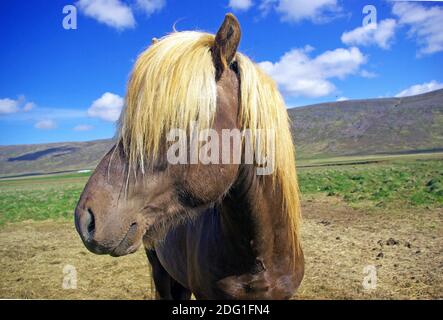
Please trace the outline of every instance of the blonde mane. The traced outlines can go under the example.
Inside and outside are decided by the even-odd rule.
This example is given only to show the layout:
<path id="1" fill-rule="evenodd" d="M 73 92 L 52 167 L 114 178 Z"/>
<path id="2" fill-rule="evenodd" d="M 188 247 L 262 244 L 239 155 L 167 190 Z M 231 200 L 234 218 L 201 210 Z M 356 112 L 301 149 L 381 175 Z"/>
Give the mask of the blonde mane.
<path id="1" fill-rule="evenodd" d="M 178 128 L 189 130 L 191 122 L 195 121 L 198 128 L 211 128 L 216 110 L 217 89 L 216 84 L 216 73 L 210 49 L 214 43 L 214 35 L 198 32 L 175 32 L 154 43 L 137 58 L 128 86 L 125 107 L 119 122 L 118 139 L 129 159 L 130 166 L 144 168 L 147 162 L 160 153 L 165 144 L 166 135 L 171 129 Z M 248 58 L 238 52 L 235 58 L 239 67 L 241 86 L 240 122 L 243 129 L 249 129 L 251 133 L 251 140 L 255 141 L 256 130 L 261 129 L 266 133 L 268 129 L 275 131 L 275 152 L 273 180 L 283 195 L 283 205 L 287 218 L 295 259 L 299 249 L 299 230 L 300 212 L 299 193 L 295 165 L 295 152 L 291 134 L 289 120 L 284 101 L 273 80 Z M 263 144 L 258 152 L 262 154 L 269 154 L 270 145 Z M 268 141 L 266 137 L 259 138 Z"/>

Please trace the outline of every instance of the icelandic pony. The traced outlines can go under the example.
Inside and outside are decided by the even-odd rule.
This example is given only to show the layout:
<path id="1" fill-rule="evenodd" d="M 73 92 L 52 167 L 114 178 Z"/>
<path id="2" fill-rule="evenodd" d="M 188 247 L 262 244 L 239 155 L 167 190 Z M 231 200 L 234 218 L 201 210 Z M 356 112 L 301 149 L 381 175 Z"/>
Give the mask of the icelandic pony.
<path id="1" fill-rule="evenodd" d="M 228 13 L 216 36 L 198 32 L 176 32 L 156 41 L 137 58 L 128 86 L 124 109 L 120 118 L 116 144 L 101 161 L 87 183 L 75 211 L 75 226 L 85 246 L 94 253 L 120 256 L 133 253 L 143 244 L 152 269 L 157 299 L 189 299 L 192 293 L 198 299 L 290 299 L 301 282 L 304 272 L 304 262 L 299 233 L 300 211 L 294 149 L 288 117 L 284 102 L 274 82 L 245 56 L 237 52 L 241 34 L 238 20 Z M 169 132 L 178 128 L 188 133 L 194 129 L 212 128 L 215 132 L 249 130 L 250 141 L 265 140 L 273 143 L 251 143 L 242 138 L 241 145 L 242 153 L 248 147 L 261 156 L 273 153 L 273 171 L 267 175 L 257 175 L 258 163 L 245 163 L 243 153 L 241 163 L 221 161 L 222 154 L 227 150 L 220 150 L 220 161 L 192 164 L 170 163 L 166 157 L 172 142 L 167 138 Z"/>

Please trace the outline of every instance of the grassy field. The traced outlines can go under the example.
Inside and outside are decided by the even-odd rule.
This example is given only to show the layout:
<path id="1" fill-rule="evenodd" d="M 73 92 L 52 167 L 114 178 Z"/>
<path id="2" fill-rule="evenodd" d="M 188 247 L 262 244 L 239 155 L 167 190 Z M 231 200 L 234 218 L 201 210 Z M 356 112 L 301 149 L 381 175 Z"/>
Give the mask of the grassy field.
<path id="1" fill-rule="evenodd" d="M 366 163 L 361 160 L 355 164 L 345 164 L 319 165 L 315 167 L 300 167 L 299 172 L 299 177 L 302 194 L 308 195 L 322 192 L 328 196 L 338 196 L 349 204 L 385 207 L 399 206 L 404 207 L 424 206 L 433 207 L 443 207 L 443 159 L 416 159 L 405 159 L 401 157 L 393 160 L 371 160 Z"/>
<path id="2" fill-rule="evenodd" d="M 441 252 L 443 245 L 443 154 L 427 154 L 425 155 L 379 156 L 360 158 L 343 158 L 300 161 L 298 166 L 304 219 L 302 234 L 306 257 L 306 276 L 296 298 L 364 298 L 396 299 L 401 298 L 443 298 L 443 258 Z M 89 174 L 58 175 L 0 180 L 0 237 L 1 249 L 0 298 L 135 298 L 142 299 L 150 297 L 147 263 L 142 251 L 128 257 L 116 258 L 93 255 L 84 248 L 73 227 L 73 211 Z M 362 268 L 368 264 L 376 266 L 379 276 L 378 289 L 372 293 L 362 290 Z M 67 264 L 75 265 L 80 276 L 78 290 L 63 290 L 61 284 L 63 266 Z"/>
<path id="3" fill-rule="evenodd" d="M 322 161 L 312 162 L 301 161 L 299 167 L 299 184 L 303 196 L 314 196 L 318 194 L 338 197 L 352 206 L 383 207 L 443 207 L 443 154 L 407 156 L 327 159 Z M 89 175 L 88 173 L 59 175 L 0 180 L 0 225 L 10 222 L 17 222 L 30 219 L 34 220 L 57 219 L 71 219 L 76 204 Z"/>
<path id="4" fill-rule="evenodd" d="M 30 219 L 35 220 L 58 219 L 72 219 L 73 211 L 78 200 L 89 175 L 90 174 L 73 174 L 67 175 L 25 178 L 13 180 L 4 180 L 0 181 L 0 226 L 7 222 L 16 222 Z"/>

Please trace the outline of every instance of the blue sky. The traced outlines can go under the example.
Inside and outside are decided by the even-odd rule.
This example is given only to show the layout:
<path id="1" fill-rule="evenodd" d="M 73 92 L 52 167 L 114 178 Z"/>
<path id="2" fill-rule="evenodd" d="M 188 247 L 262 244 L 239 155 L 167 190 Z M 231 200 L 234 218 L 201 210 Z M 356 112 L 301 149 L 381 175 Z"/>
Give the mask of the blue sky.
<path id="1" fill-rule="evenodd" d="M 410 95 L 443 88 L 443 28 L 443 2 L 405 2 L 371 1 L 377 12 L 377 24 L 363 25 L 365 1 L 317 0 L 224 0 L 214 1 L 192 0 L 82 0 L 67 1 L 45 0 L 40 1 L 4 0 L 0 3 L 0 113 L 0 145 L 92 140 L 112 137 L 115 130 L 114 122 L 122 107 L 126 84 L 135 58 L 150 44 L 152 37 L 160 37 L 172 31 L 174 23 L 178 30 L 202 30 L 215 33 L 227 12 L 233 12 L 239 19 L 243 33 L 240 50 L 262 66 L 277 82 L 289 107 L 336 100 Z M 63 26 L 63 7 L 73 4 L 77 10 L 77 28 L 66 30 Z"/>

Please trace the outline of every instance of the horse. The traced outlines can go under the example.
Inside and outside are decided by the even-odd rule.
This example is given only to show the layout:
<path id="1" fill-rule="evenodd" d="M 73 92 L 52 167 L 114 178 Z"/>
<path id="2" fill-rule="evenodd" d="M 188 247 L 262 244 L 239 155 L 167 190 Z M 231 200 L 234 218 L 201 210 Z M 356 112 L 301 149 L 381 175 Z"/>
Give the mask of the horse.
<path id="1" fill-rule="evenodd" d="M 246 56 L 237 51 L 242 32 L 235 15 L 227 14 L 216 35 L 195 31 L 175 31 L 153 42 L 137 59 L 128 82 L 125 104 L 118 122 L 115 145 L 102 159 L 90 177 L 81 195 L 75 210 L 75 226 L 86 248 L 95 254 L 108 254 L 115 257 L 131 254 L 143 245 L 150 265 L 157 299 L 189 300 L 192 295 L 197 299 L 291 299 L 299 286 L 304 276 L 304 259 L 300 238 L 300 225 L 301 217 L 298 185 L 295 164 L 295 152 L 285 103 L 274 81 Z M 256 161 L 247 164 L 243 153 L 240 161 L 216 161 L 209 163 L 170 163 L 166 156 L 172 143 L 167 139 L 169 131 L 178 127 L 190 133 L 191 123 L 198 128 L 210 128 L 217 132 L 248 129 L 252 138 L 274 134 L 274 145 L 249 143 L 254 152 L 262 155 L 274 149 L 273 171 L 269 174 L 257 175 L 260 164 Z M 245 152 L 248 143 L 244 136 L 241 141 L 241 152 Z"/>

